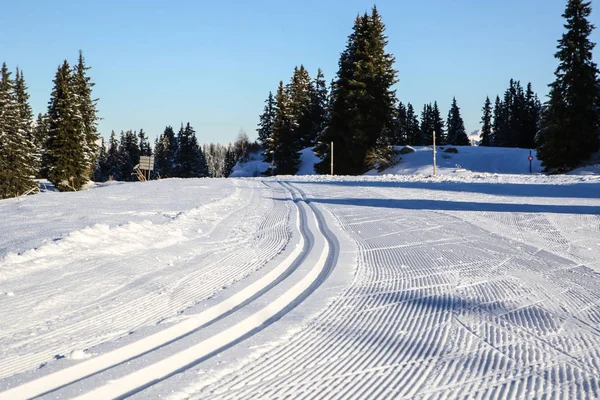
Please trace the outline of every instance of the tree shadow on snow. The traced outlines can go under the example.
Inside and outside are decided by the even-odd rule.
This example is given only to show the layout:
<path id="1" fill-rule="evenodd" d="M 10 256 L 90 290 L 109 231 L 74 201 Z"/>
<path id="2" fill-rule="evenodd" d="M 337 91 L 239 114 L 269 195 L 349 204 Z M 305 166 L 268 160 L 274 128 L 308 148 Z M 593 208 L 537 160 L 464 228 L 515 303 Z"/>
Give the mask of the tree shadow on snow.
<path id="1" fill-rule="evenodd" d="M 313 198 L 308 201 L 323 204 L 346 205 L 368 207 L 413 210 L 452 211 L 506 212 L 534 213 L 576 214 L 595 215 L 600 214 L 600 209 L 596 206 L 566 205 L 519 204 L 496 203 L 474 202 L 461 202 L 442 200 L 412 199 L 381 199 L 359 198 Z"/>
<path id="2" fill-rule="evenodd" d="M 332 182 L 324 181 L 322 182 L 310 182 L 310 184 L 322 184 L 336 186 L 359 187 L 401 188 L 412 189 L 420 189 L 444 191 L 457 192 L 468 192 L 492 195 L 505 196 L 532 197 L 565 198 L 589 198 L 596 199 L 600 198 L 600 184 L 587 183 L 565 184 L 527 184 L 493 183 L 455 182 L 400 182 L 358 181 L 342 181 Z M 295 182 L 298 184 L 304 183 L 302 182 Z"/>

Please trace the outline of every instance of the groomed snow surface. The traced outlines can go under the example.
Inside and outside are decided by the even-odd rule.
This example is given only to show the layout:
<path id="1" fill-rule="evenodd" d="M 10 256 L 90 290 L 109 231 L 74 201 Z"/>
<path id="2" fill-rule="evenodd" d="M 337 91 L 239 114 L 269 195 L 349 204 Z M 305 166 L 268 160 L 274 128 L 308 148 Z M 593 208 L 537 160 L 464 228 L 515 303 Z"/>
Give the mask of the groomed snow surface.
<path id="1" fill-rule="evenodd" d="M 0 201 L 0 399 L 131 398 L 205 399 L 450 398 L 600 398 L 600 177 L 591 167 L 569 176 L 529 175 L 528 151 L 460 149 L 449 165 L 441 164 L 441 176 L 428 178 L 427 149 L 403 156 L 403 162 L 378 176 L 348 177 L 314 176 L 176 180 L 103 185 L 77 193 L 46 192 L 34 196 Z M 308 173 L 315 157 L 306 151 L 303 167 Z"/>

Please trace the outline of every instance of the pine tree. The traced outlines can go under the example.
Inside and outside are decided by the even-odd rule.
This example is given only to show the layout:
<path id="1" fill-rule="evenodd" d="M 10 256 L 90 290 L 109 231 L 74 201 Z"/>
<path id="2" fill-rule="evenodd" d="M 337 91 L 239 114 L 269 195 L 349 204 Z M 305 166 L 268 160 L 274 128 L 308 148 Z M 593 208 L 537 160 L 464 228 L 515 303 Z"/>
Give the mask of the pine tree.
<path id="1" fill-rule="evenodd" d="M 140 156 L 140 149 L 138 143 L 138 137 L 137 133 L 131 130 L 125 131 L 127 132 L 121 131 L 119 148 L 118 153 L 118 160 L 120 180 L 127 181 L 137 181 L 137 174 L 135 171 L 135 166 L 139 164 Z"/>
<path id="2" fill-rule="evenodd" d="M 273 128 L 273 123 L 275 118 L 276 110 L 275 101 L 271 91 L 267 98 L 264 110 L 260 117 L 259 128 L 257 129 L 258 135 L 258 142 L 263 148 L 267 147 L 269 138 L 271 137 Z"/>
<path id="3" fill-rule="evenodd" d="M 108 180 L 110 171 L 110 166 L 108 162 L 108 156 L 107 152 L 106 145 L 104 138 L 101 138 L 101 143 L 96 163 L 96 167 L 93 178 L 95 182 L 104 182 Z"/>
<path id="4" fill-rule="evenodd" d="M 54 80 L 54 86 L 49 104 L 48 113 L 49 120 L 47 150 L 49 161 L 48 178 L 58 190 L 65 191 L 79 190 L 89 180 L 90 174 L 89 160 L 86 156 L 86 145 L 85 138 L 82 134 L 83 128 L 80 106 L 74 86 L 70 67 L 66 59 L 63 64 L 59 67 Z"/>
<path id="5" fill-rule="evenodd" d="M 162 178 L 170 178 L 175 177 L 174 171 L 175 157 L 178 147 L 177 140 L 173 129 L 171 126 L 167 126 L 162 134 L 157 139 L 155 145 L 155 173 Z"/>
<path id="6" fill-rule="evenodd" d="M 432 112 L 432 108 L 431 104 L 425 104 L 422 111 L 421 116 L 421 123 L 420 127 L 421 133 L 421 142 L 415 143 L 417 145 L 422 145 L 431 146 L 433 143 L 433 127 Z"/>
<path id="7" fill-rule="evenodd" d="M 482 110 L 483 114 L 481 121 L 482 125 L 482 129 L 480 135 L 480 146 L 484 146 L 489 147 L 492 143 L 492 114 L 491 101 L 488 96 L 485 101 L 484 106 Z"/>
<path id="8" fill-rule="evenodd" d="M 422 138 L 421 134 L 420 125 L 416 114 L 414 108 L 410 102 L 407 105 L 406 130 L 407 140 L 407 144 L 412 146 L 417 145 L 422 145 Z"/>
<path id="9" fill-rule="evenodd" d="M 319 67 L 317 75 L 312 85 L 311 98 L 310 100 L 312 128 L 311 137 L 314 145 L 316 141 L 320 139 L 327 125 L 329 116 L 328 115 L 329 101 L 328 94 L 328 90 L 324 75 L 321 69 Z"/>
<path id="10" fill-rule="evenodd" d="M 560 61 L 555 73 L 556 79 L 550 86 L 549 100 L 546 104 L 542 122 L 542 127 L 538 136 L 538 156 L 547 171 L 565 172 L 578 166 L 599 148 L 600 112 L 600 99 L 597 64 L 592 61 L 594 45 L 589 38 L 595 27 L 588 21 L 591 11 L 591 2 L 580 0 L 569 0 L 563 16 L 567 21 L 565 25 L 566 31 L 558 43 L 558 51 L 554 56 Z"/>
<path id="11" fill-rule="evenodd" d="M 17 70 L 17 83 L 13 80 L 7 66 L 3 63 L 0 75 L 0 199 L 22 195 L 37 186 L 33 179 L 35 174 L 32 144 L 28 135 L 27 126 L 30 122 L 30 117 L 24 115 L 23 110 L 28 107 L 21 103 L 27 100 L 23 93 L 19 93 L 17 86 L 21 76 Z"/>
<path id="12" fill-rule="evenodd" d="M 178 146 L 175 156 L 175 165 L 174 172 L 176 177 L 185 178 L 192 178 L 208 176 L 208 168 L 202 151 L 198 144 L 194 129 L 191 126 L 189 121 L 184 128 L 183 123 L 177 136 Z"/>
<path id="13" fill-rule="evenodd" d="M 521 129 L 519 147 L 531 149 L 535 147 L 535 137 L 540 127 L 541 109 L 541 104 L 538 97 L 533 91 L 531 83 L 528 83 L 525 95 L 523 115 Z"/>
<path id="14" fill-rule="evenodd" d="M 231 174 L 233 169 L 236 164 L 235 153 L 232 148 L 233 147 L 229 146 L 226 153 L 223 171 L 223 176 L 228 178 Z"/>
<path id="15" fill-rule="evenodd" d="M 300 148 L 298 141 L 298 137 L 294 134 L 294 129 L 291 115 L 289 93 L 288 95 L 281 81 L 276 96 L 277 108 L 272 137 L 268 148 L 268 152 L 271 156 L 275 167 L 274 173 L 280 175 L 293 175 L 298 171 L 298 167 L 300 156 L 298 152 Z"/>
<path id="16" fill-rule="evenodd" d="M 139 144 L 140 156 L 151 156 L 152 154 L 152 149 L 149 141 L 143 130 L 144 129 L 140 129 L 138 136 L 139 140 Z"/>
<path id="17" fill-rule="evenodd" d="M 394 145 L 403 145 L 407 143 L 407 136 L 408 138 L 407 130 L 408 126 L 407 115 L 407 109 L 405 105 L 400 101 L 397 110 L 396 123 L 395 125 L 396 127 L 394 136 L 391 139 L 391 143 Z"/>
<path id="18" fill-rule="evenodd" d="M 309 73 L 302 64 L 300 68 L 296 67 L 290 83 L 287 88 L 289 95 L 289 112 L 292 119 L 293 130 L 299 144 L 300 148 L 310 147 L 315 142 L 316 136 L 314 131 L 311 110 L 311 96 L 314 91 Z"/>
<path id="19" fill-rule="evenodd" d="M 436 100 L 431 111 L 431 120 L 433 131 L 435 135 L 436 139 L 436 145 L 445 145 L 446 137 L 444 129 L 444 122 L 441 116 L 441 114 Z"/>
<path id="20" fill-rule="evenodd" d="M 33 112 L 29 102 L 29 96 L 23 73 L 17 67 L 15 85 L 15 89 L 16 99 L 19 110 L 20 128 L 26 136 L 27 139 L 32 145 L 35 140 L 33 136 Z"/>
<path id="21" fill-rule="evenodd" d="M 36 166 L 37 167 L 36 176 L 42 178 L 47 178 L 48 175 L 49 161 L 48 155 L 46 151 L 46 146 L 48 138 L 48 119 L 47 115 L 39 113 L 33 128 L 33 145 L 36 154 L 36 158 L 38 162 Z"/>
<path id="22" fill-rule="evenodd" d="M 99 119 L 97 115 L 97 103 L 98 99 L 94 99 L 92 95 L 92 89 L 95 85 L 87 75 L 87 71 L 92 68 L 87 66 L 81 50 L 79 52 L 78 64 L 73 68 L 73 83 L 75 95 L 77 97 L 79 112 L 81 119 L 84 150 L 86 164 L 90 177 L 93 172 L 98 154 L 98 141 L 101 137 L 97 131 L 97 127 Z"/>
<path id="23" fill-rule="evenodd" d="M 335 168 L 337 173 L 354 175 L 364 173 L 368 168 L 365 161 L 367 152 L 378 145 L 380 137 L 389 137 L 394 128 L 397 100 L 392 86 L 397 82 L 397 71 L 393 68 L 394 57 L 385 51 L 387 43 L 384 25 L 376 7 L 373 7 L 371 15 L 365 14 L 356 18 L 352 34 L 349 36 L 347 45 L 340 57 L 337 78 L 332 88 L 330 118 L 328 126 L 321 138 L 322 143 L 315 147 L 315 151 L 322 161 L 315 166 L 315 170 L 320 173 L 329 173 L 330 165 L 330 152 L 329 143 L 334 142 L 336 163 Z"/>
<path id="24" fill-rule="evenodd" d="M 447 122 L 448 126 L 447 143 L 451 145 L 464 146 L 470 146 L 470 141 L 468 137 L 464 126 L 464 122 L 460 114 L 460 110 L 457 105 L 456 98 L 454 98 L 448 116 Z"/>
<path id="25" fill-rule="evenodd" d="M 499 147 L 503 145 L 504 141 L 504 134 L 506 130 L 507 122 L 506 116 L 504 112 L 505 108 L 499 96 L 497 96 L 495 102 L 493 114 L 493 130 L 492 145 Z"/>
<path id="26" fill-rule="evenodd" d="M 113 130 L 110 137 L 106 157 L 106 175 L 107 179 L 112 180 L 121 180 L 122 178 L 120 169 L 119 150 L 119 143 Z"/>

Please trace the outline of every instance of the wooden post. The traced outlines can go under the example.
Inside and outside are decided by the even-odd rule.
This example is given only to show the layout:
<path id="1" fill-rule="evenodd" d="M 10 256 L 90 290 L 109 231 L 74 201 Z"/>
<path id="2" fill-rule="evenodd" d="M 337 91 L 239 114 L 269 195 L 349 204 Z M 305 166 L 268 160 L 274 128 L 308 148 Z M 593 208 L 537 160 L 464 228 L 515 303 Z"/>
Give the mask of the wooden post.
<path id="1" fill-rule="evenodd" d="M 436 176 L 436 138 L 435 131 L 433 131 L 433 176 Z"/>
<path id="2" fill-rule="evenodd" d="M 330 145 L 331 151 L 331 176 L 335 175 L 334 174 L 334 144 L 332 140 L 331 143 L 331 147 Z"/>

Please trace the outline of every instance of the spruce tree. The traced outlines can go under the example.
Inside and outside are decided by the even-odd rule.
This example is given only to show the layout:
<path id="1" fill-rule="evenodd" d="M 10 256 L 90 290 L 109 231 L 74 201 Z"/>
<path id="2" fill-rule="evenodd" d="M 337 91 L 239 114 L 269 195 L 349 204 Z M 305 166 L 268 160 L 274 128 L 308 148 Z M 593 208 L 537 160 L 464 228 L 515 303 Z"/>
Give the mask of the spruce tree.
<path id="1" fill-rule="evenodd" d="M 108 162 L 108 155 L 106 145 L 104 138 L 101 138 L 101 142 L 96 163 L 96 167 L 93 178 L 95 182 L 104 182 L 108 180 L 110 171 L 110 166 Z"/>
<path id="2" fill-rule="evenodd" d="M 417 145 L 422 145 L 422 138 L 421 134 L 420 125 L 416 114 L 414 108 L 410 102 L 407 105 L 406 130 L 407 140 L 407 144 L 412 146 Z"/>
<path id="3" fill-rule="evenodd" d="M 235 153 L 231 145 L 227 149 L 225 156 L 224 166 L 223 171 L 223 176 L 228 178 L 231 174 L 233 169 L 237 162 L 235 157 Z"/>
<path id="4" fill-rule="evenodd" d="M 37 166 L 36 176 L 42 178 L 47 178 L 48 174 L 49 159 L 46 150 L 46 146 L 48 138 L 48 119 L 47 115 L 39 113 L 33 128 L 33 146 L 35 150 L 37 163 L 36 168 Z"/>
<path id="5" fill-rule="evenodd" d="M 428 146 L 432 145 L 433 141 L 433 127 L 432 112 L 432 108 L 431 104 L 425 104 L 421 113 L 421 123 L 420 127 L 421 133 L 421 142 L 414 144 Z"/>
<path id="6" fill-rule="evenodd" d="M 157 139 L 155 145 L 155 173 L 162 178 L 171 178 L 175 176 L 174 173 L 175 156 L 178 146 L 177 140 L 173 129 L 171 126 L 167 126 L 162 134 Z"/>
<path id="7" fill-rule="evenodd" d="M 257 131 L 258 133 L 258 142 L 263 148 L 267 147 L 269 138 L 271 137 L 273 128 L 273 123 L 275 116 L 276 112 L 275 101 L 271 91 L 266 99 L 264 110 L 260 117 L 260 122 L 259 122 Z"/>
<path id="8" fill-rule="evenodd" d="M 431 120 L 433 131 L 435 135 L 436 139 L 436 145 L 445 145 L 446 137 L 444 129 L 444 122 L 441 116 L 441 114 L 436 100 L 431 110 Z"/>
<path id="9" fill-rule="evenodd" d="M 393 145 L 403 145 L 407 143 L 407 130 L 408 126 L 407 115 L 407 107 L 400 101 L 397 108 L 396 125 L 395 133 L 391 141 Z"/>
<path id="10" fill-rule="evenodd" d="M 95 85 L 87 74 L 87 72 L 91 67 L 86 66 L 82 51 L 80 50 L 77 64 L 73 70 L 73 81 L 74 91 L 78 101 L 79 112 L 81 119 L 81 126 L 83 138 L 86 167 L 90 176 L 93 172 L 98 154 L 98 141 L 101 137 L 97 131 L 97 127 L 99 119 L 97 115 L 97 103 L 98 99 L 94 99 L 92 95 L 92 89 Z"/>
<path id="11" fill-rule="evenodd" d="M 312 89 L 310 102 L 311 106 L 311 115 L 312 127 L 311 138 L 313 138 L 313 145 L 315 141 L 320 139 L 327 125 L 329 116 L 328 117 L 329 99 L 328 90 L 324 75 L 321 69 L 319 68 L 316 78 L 315 78 L 311 88 Z"/>
<path id="12" fill-rule="evenodd" d="M 451 145 L 464 146 L 469 146 L 470 142 L 468 137 L 464 126 L 464 122 L 460 114 L 460 110 L 457 104 L 456 98 L 454 98 L 449 112 L 447 121 L 448 127 L 447 143 Z"/>
<path id="13" fill-rule="evenodd" d="M 138 179 L 135 170 L 135 166 L 139 164 L 140 156 L 140 149 L 138 143 L 138 137 L 137 133 L 131 130 L 125 131 L 127 132 L 121 131 L 120 138 L 120 143 L 118 153 L 118 160 L 120 180 L 127 181 L 137 181 Z"/>
<path id="14" fill-rule="evenodd" d="M 204 177 L 208 175 L 208 169 L 205 158 L 199 145 L 193 128 L 188 121 L 185 127 L 182 125 L 177 137 L 178 144 L 177 151 L 175 154 L 174 173 L 176 177 L 185 178 L 189 178 Z"/>
<path id="15" fill-rule="evenodd" d="M 33 136 L 33 129 L 34 125 L 33 118 L 33 112 L 29 102 L 29 96 L 23 73 L 17 67 L 15 85 L 15 89 L 16 99 L 19 111 L 20 128 L 26 136 L 31 145 L 35 142 L 35 138 Z"/>
<path id="16" fill-rule="evenodd" d="M 533 91 L 531 83 L 528 83 L 525 95 L 523 115 L 521 129 L 519 147 L 532 149 L 535 148 L 535 137 L 540 127 L 541 109 L 541 104 L 538 97 Z"/>
<path id="17" fill-rule="evenodd" d="M 294 133 L 301 148 L 312 146 L 317 136 L 314 131 L 311 110 L 311 101 L 314 90 L 310 76 L 308 72 L 302 64 L 300 67 L 296 67 L 290 83 L 287 88 L 289 95 L 289 111 L 292 121 Z"/>
<path id="18" fill-rule="evenodd" d="M 503 145 L 504 141 L 504 134 L 506 129 L 507 123 L 506 116 L 504 110 L 504 106 L 499 96 L 497 96 L 495 100 L 495 104 L 493 114 L 493 136 L 491 142 L 493 146 L 499 147 Z"/>
<path id="19" fill-rule="evenodd" d="M 152 154 L 152 149 L 149 141 L 143 130 L 144 129 L 140 129 L 138 136 L 139 140 L 139 144 L 140 156 L 151 156 Z"/>
<path id="20" fill-rule="evenodd" d="M 119 151 L 119 142 L 116 137 L 114 130 L 113 130 L 110 137 L 106 157 L 106 175 L 107 179 L 112 180 L 117 180 L 117 181 L 122 179 L 120 168 Z"/>
<path id="21" fill-rule="evenodd" d="M 481 121 L 482 125 L 482 129 L 480 135 L 480 146 L 484 146 L 488 147 L 492 145 L 492 114 L 491 101 L 488 96 L 485 101 L 484 106 L 482 110 L 483 114 Z"/>
<path id="22" fill-rule="evenodd" d="M 66 59 L 63 64 L 59 67 L 54 80 L 54 86 L 48 108 L 48 134 L 47 151 L 49 160 L 48 173 L 48 178 L 59 191 L 67 191 L 80 190 L 89 179 L 90 175 L 89 159 L 86 155 L 86 145 L 85 136 L 81 134 L 84 130 L 81 117 L 79 99 L 75 91 L 71 69 Z"/>
<path id="23" fill-rule="evenodd" d="M 393 131 L 397 100 L 392 86 L 397 82 L 397 71 L 393 68 L 394 57 L 385 51 L 387 39 L 383 22 L 376 7 L 373 7 L 371 15 L 365 14 L 356 18 L 352 34 L 349 36 L 346 48 L 340 56 L 337 78 L 332 88 L 330 118 L 330 122 L 315 151 L 322 161 L 314 167 L 318 173 L 330 173 L 330 142 L 334 142 L 334 147 L 336 164 L 335 169 L 337 173 L 354 175 L 364 173 L 368 168 L 365 161 L 367 151 L 377 146 L 380 137 L 389 135 Z"/>
<path id="24" fill-rule="evenodd" d="M 291 112 L 290 98 L 283 85 L 283 82 L 280 82 L 276 97 L 277 107 L 277 111 L 274 123 L 272 137 L 268 149 L 268 153 L 272 158 L 275 168 L 274 173 L 280 175 L 294 175 L 298 170 L 298 166 L 300 158 L 299 151 L 300 147 L 298 138 L 294 133 L 294 127 Z"/>
<path id="25" fill-rule="evenodd" d="M 555 73 L 556 79 L 550 86 L 549 100 L 546 105 L 538 141 L 538 157 L 547 171 L 565 172 L 578 166 L 599 148 L 600 114 L 600 100 L 597 64 L 592 61 L 594 45 L 589 39 L 594 27 L 588 20 L 591 13 L 591 2 L 580 0 L 569 0 L 564 13 L 566 31 L 558 43 L 558 51 L 554 56 L 560 61 Z"/>
<path id="26" fill-rule="evenodd" d="M 0 74 L 0 198 L 7 198 L 21 195 L 38 186 L 33 179 L 35 174 L 33 152 L 33 147 L 27 131 L 30 126 L 31 118 L 22 111 L 30 106 L 22 104 L 28 98 L 16 88 L 21 75 L 17 70 L 17 83 L 13 79 L 4 62 Z"/>

